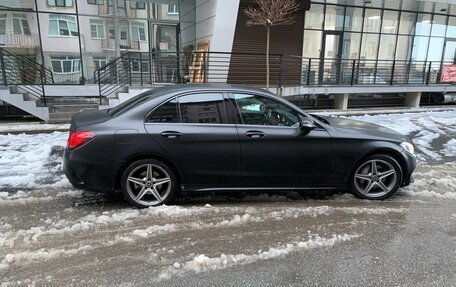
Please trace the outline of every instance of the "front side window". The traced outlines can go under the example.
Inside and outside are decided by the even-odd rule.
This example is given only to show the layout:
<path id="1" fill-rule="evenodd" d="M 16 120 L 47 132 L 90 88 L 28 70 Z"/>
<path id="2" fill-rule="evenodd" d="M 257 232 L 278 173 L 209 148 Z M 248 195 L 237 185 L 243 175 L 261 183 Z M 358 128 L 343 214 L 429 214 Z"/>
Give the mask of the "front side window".
<path id="1" fill-rule="evenodd" d="M 97 20 L 90 20 L 91 34 L 91 38 L 94 39 L 104 39 L 105 37 L 105 30 L 103 21 Z"/>
<path id="2" fill-rule="evenodd" d="M 80 72 L 80 58 L 72 57 L 51 57 L 52 68 L 53 72 L 58 73 L 68 74 L 78 72 Z"/>
<path id="3" fill-rule="evenodd" d="M 27 18 L 25 15 L 13 14 L 13 29 L 15 34 L 17 34 L 30 35 L 31 33 Z"/>
<path id="4" fill-rule="evenodd" d="M 73 5 L 73 0 L 48 0 L 48 6 L 61 7 L 72 7 Z"/>
<path id="5" fill-rule="evenodd" d="M 60 36 L 64 37 L 71 36 L 78 36 L 78 32 L 75 17 L 71 16 L 61 15 L 50 15 L 49 18 L 49 35 L 52 36 Z"/>
<path id="6" fill-rule="evenodd" d="M 145 28 L 143 23 L 132 23 L 132 27 L 131 28 L 132 32 L 131 39 L 134 41 L 146 41 Z"/>
<path id="7" fill-rule="evenodd" d="M 240 94 L 235 94 L 234 96 L 239 112 L 243 124 L 248 125 L 280 126 L 299 127 L 300 120 L 298 112 L 283 104 L 275 100 L 263 96 Z"/>

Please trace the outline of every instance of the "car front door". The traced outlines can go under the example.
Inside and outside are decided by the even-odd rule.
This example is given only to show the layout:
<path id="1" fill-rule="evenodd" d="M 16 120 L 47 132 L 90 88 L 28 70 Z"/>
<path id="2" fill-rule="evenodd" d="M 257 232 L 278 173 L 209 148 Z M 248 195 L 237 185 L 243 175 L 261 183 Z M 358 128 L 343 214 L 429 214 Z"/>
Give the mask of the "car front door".
<path id="1" fill-rule="evenodd" d="M 300 127 L 301 119 L 307 116 L 279 100 L 263 95 L 234 93 L 230 95 L 232 105 L 237 106 L 235 119 L 241 145 L 241 182 L 248 187 L 331 187 L 326 181 L 330 174 L 331 166 L 331 140 L 327 131 L 321 127 L 305 132 Z"/>
<path id="2" fill-rule="evenodd" d="M 214 93 L 199 93 L 183 95 L 175 99 L 170 100 L 154 110 L 149 117 L 145 126 L 147 131 L 160 146 L 168 153 L 184 172 L 185 176 L 185 184 L 187 189 L 226 187 L 239 180 L 240 170 L 240 151 L 239 140 L 235 124 L 227 122 L 227 114 L 225 104 L 227 100 L 221 92 Z"/>

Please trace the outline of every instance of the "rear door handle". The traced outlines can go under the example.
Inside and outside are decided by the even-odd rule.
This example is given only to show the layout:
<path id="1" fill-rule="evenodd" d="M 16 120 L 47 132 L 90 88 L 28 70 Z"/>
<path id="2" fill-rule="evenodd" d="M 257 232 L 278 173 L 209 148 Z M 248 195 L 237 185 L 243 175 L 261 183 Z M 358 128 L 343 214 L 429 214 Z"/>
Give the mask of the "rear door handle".
<path id="1" fill-rule="evenodd" d="M 248 131 L 244 134 L 246 134 L 246 136 L 253 138 L 260 138 L 264 136 L 264 133 L 260 131 Z"/>
<path id="2" fill-rule="evenodd" d="M 161 136 L 164 137 L 172 139 L 180 137 L 182 134 L 180 132 L 174 131 L 165 131 L 161 133 Z"/>

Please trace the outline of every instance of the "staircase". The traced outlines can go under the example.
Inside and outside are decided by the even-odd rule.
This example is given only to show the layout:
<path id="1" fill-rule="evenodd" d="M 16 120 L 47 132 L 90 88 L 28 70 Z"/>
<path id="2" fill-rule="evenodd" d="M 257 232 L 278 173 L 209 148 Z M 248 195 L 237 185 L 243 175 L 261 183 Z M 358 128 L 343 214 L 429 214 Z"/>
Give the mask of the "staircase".
<path id="1" fill-rule="evenodd" d="M 99 105 L 100 110 L 113 108 L 114 107 L 128 100 L 133 97 L 142 93 L 149 90 L 161 87 L 163 86 L 155 85 L 154 86 L 148 87 L 136 88 L 128 87 L 124 87 L 120 90 L 114 93 L 114 94 L 104 98 L 106 101 L 104 105 Z"/>
<path id="2" fill-rule="evenodd" d="M 0 88 L 0 100 L 5 102 L 18 108 L 44 121 L 48 122 L 50 118 L 49 111 L 48 107 L 43 107 L 41 101 L 35 97 L 31 97 L 29 93 L 21 92 L 15 87 L 7 88 L 9 87 Z"/>

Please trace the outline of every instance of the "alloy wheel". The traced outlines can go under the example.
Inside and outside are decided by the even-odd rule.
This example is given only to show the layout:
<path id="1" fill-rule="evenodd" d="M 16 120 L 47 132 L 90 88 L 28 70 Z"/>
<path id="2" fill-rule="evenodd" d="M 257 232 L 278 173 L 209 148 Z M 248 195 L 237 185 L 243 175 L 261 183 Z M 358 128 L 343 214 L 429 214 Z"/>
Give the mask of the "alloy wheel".
<path id="1" fill-rule="evenodd" d="M 367 161 L 361 165 L 356 171 L 354 175 L 354 186 L 360 193 L 369 198 L 373 198 L 382 197 L 390 193 L 396 188 L 398 180 L 398 175 L 396 170 L 393 165 L 383 160 L 377 159 L 373 159 Z"/>
<path id="2" fill-rule="evenodd" d="M 154 206 L 160 204 L 167 199 L 171 192 L 172 188 L 172 180 L 170 174 L 163 168 L 155 164 L 148 163 L 146 164 L 142 164 L 133 169 L 128 175 L 126 179 L 126 190 L 130 199 L 139 205 L 144 206 Z"/>

